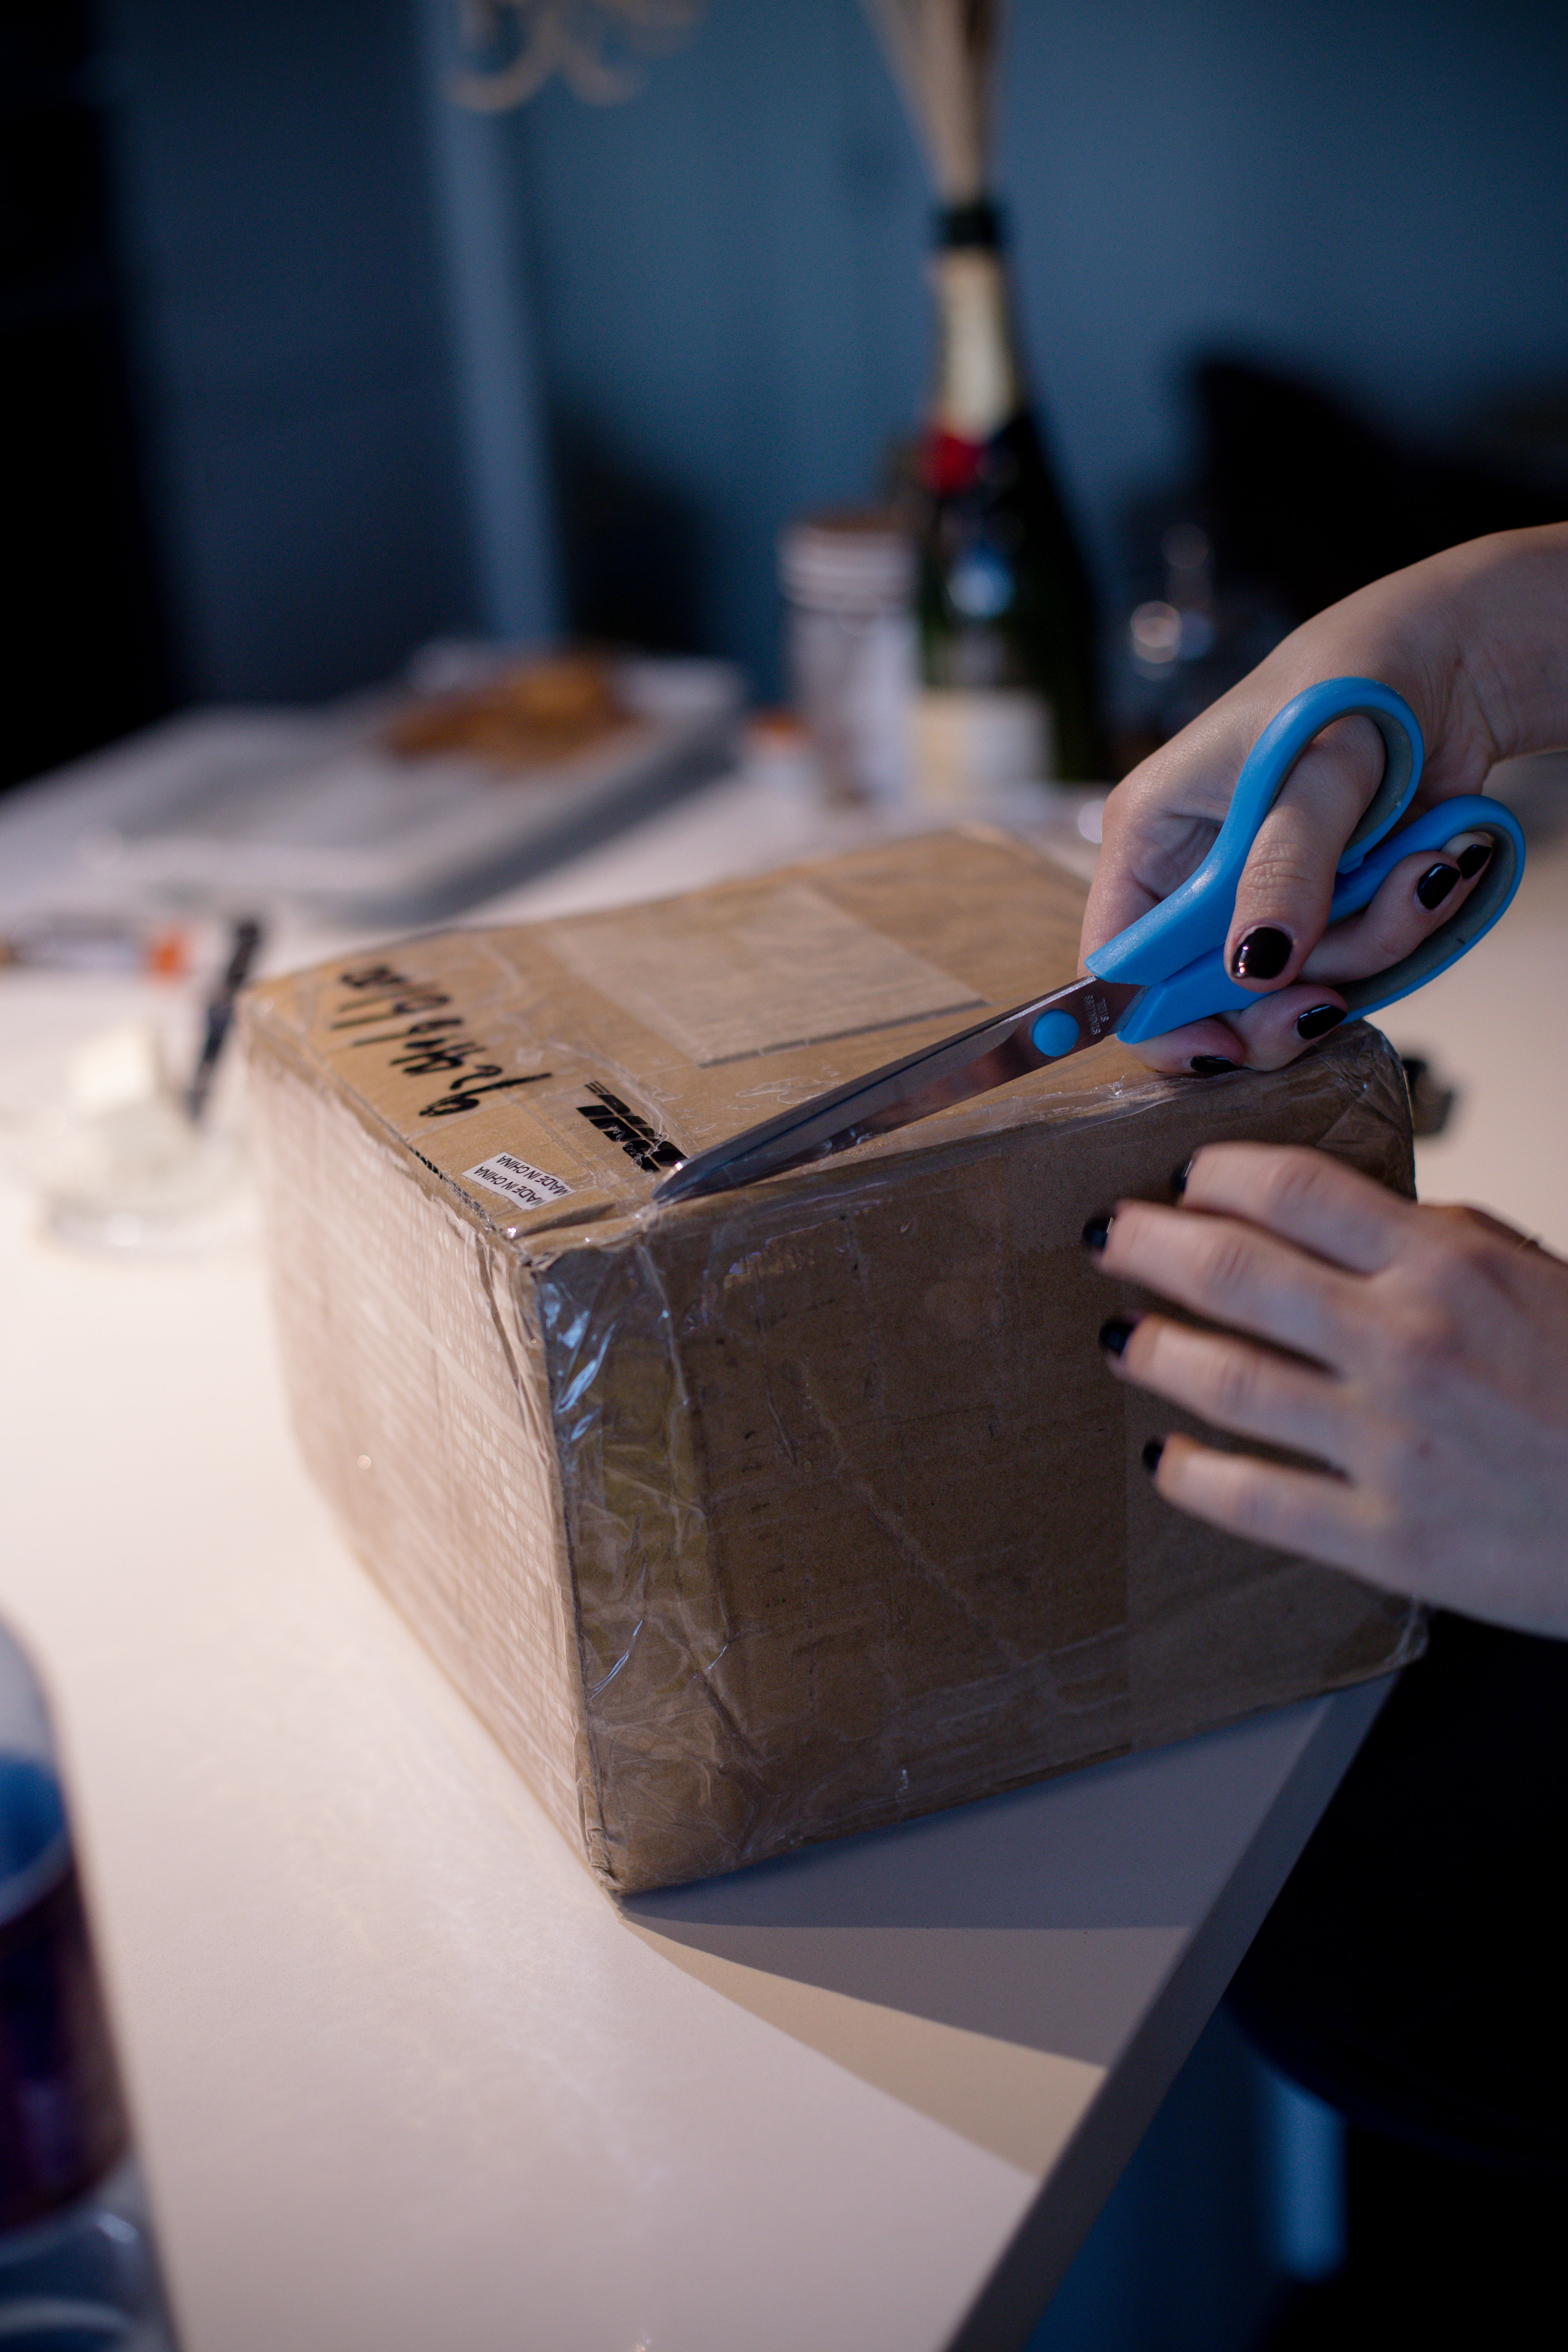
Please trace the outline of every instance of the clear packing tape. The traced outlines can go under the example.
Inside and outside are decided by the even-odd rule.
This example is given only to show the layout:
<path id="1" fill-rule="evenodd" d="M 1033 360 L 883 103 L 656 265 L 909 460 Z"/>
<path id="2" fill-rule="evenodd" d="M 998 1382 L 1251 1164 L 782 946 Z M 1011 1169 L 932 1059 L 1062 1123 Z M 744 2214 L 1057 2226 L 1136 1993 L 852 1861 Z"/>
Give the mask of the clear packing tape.
<path id="1" fill-rule="evenodd" d="M 907 1818 L 1384 1672 L 1419 1652 L 1421 1612 L 1344 1576 L 1222 1537 L 1160 1504 L 1140 1465 L 1143 1442 L 1174 1416 L 1105 1374 L 1094 1336 L 1118 1298 L 1081 1248 L 1084 1220 L 1124 1193 L 1169 1198 L 1171 1174 L 1202 1141 L 1227 1136 L 1321 1145 L 1403 1192 L 1414 1189 L 1408 1110 L 1399 1063 L 1379 1033 L 1354 1024 L 1288 1071 L 1200 1081 L 1155 1078 L 1112 1045 L 847 1154 L 740 1192 L 654 1210 L 660 1164 L 1072 972 L 1082 886 L 1014 841 L 975 831 L 903 842 L 620 913 L 500 931 L 435 934 L 253 990 L 243 1007 L 284 1359 L 301 1446 L 355 1548 L 608 1887 L 627 1893 L 732 1868 L 813 1840 Z"/>

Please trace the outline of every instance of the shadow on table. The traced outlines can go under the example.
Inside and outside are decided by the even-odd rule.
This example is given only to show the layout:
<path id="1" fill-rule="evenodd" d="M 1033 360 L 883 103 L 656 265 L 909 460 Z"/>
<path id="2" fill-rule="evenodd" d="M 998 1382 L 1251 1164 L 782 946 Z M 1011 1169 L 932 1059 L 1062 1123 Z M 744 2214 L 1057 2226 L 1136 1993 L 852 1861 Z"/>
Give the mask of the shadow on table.
<path id="1" fill-rule="evenodd" d="M 1167 2077 L 1220 1990 L 1274 1885 L 1250 1889 L 1251 1855 L 1270 1843 L 1259 1823 L 1312 1748 L 1317 1702 L 1146 1756 L 1129 1758 L 886 1831 L 844 1839 L 734 1874 L 630 1898 L 621 1907 L 628 1926 L 670 1961 L 806 2045 L 1039 2178 L 1052 2168 L 1113 2065 L 1129 2059 L 1140 2033 L 1164 2042 L 1170 2021 L 1149 2022 L 1162 1993 L 1178 1992 L 1173 2010 L 1197 2011 L 1165 2070 Z M 1247 1911 L 1234 1950 L 1208 1954 L 1205 1924 L 1225 1942 L 1225 1914 L 1237 1902 Z M 1282 1876 L 1295 1844 L 1261 1868 Z M 1196 1971 L 1185 2001 L 1175 1979 Z"/>

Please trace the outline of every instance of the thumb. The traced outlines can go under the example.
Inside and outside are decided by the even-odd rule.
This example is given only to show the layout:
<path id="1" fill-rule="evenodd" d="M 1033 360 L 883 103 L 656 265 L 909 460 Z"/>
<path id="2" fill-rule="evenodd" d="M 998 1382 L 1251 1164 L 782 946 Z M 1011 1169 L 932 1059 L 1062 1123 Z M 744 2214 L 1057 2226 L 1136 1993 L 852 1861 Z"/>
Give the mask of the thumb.
<path id="1" fill-rule="evenodd" d="M 1241 983 L 1265 991 L 1290 985 L 1327 925 L 1338 859 L 1382 781 L 1384 748 L 1375 727 L 1363 717 L 1335 721 L 1304 750 L 1257 835 L 1237 887 L 1235 910 L 1225 950 L 1226 967 Z"/>

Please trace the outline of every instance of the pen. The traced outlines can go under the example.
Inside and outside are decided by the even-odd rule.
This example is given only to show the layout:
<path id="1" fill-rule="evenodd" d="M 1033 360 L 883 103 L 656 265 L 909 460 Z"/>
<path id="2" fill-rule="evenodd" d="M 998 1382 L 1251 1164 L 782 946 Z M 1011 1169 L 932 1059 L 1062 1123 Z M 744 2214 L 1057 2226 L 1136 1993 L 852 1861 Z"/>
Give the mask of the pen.
<path id="1" fill-rule="evenodd" d="M 236 997 L 246 981 L 264 937 L 260 922 L 247 918 L 235 923 L 230 960 L 222 979 L 207 1004 L 202 1048 L 186 1095 L 186 1109 L 193 1123 L 199 1123 L 204 1115 L 216 1068 L 231 1023 Z"/>

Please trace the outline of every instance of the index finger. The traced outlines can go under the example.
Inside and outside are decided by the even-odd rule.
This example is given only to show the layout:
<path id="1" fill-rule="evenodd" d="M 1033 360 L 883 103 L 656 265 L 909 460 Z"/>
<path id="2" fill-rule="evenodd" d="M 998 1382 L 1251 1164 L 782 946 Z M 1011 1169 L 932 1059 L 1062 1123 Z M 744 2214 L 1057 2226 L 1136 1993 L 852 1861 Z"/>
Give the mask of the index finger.
<path id="1" fill-rule="evenodd" d="M 1321 1150 L 1237 1142 L 1205 1146 L 1194 1155 L 1184 1174 L 1183 1206 L 1238 1218 L 1289 1241 L 1343 1270 L 1367 1276 L 1383 1270 L 1409 1242 L 1416 1206 Z"/>
<path id="2" fill-rule="evenodd" d="M 1375 794 L 1384 769 L 1384 743 L 1370 719 L 1348 715 L 1324 729 L 1303 751 L 1258 829 L 1237 887 L 1235 908 L 1225 948 L 1226 968 L 1246 985 L 1281 987 L 1290 985 L 1326 929 L 1340 855 Z"/>
<path id="3" fill-rule="evenodd" d="M 1203 862 L 1223 821 L 1247 755 L 1265 728 L 1277 699 L 1255 674 L 1194 720 L 1115 787 L 1105 803 L 1101 853 L 1086 911 L 1080 949 L 1086 958 L 1169 896 Z M 1245 937 L 1261 931 L 1242 980 L 1259 988 L 1289 984 L 1325 928 L 1339 856 L 1376 792 L 1384 763 L 1382 740 L 1370 720 L 1354 716 L 1331 723 L 1302 751 L 1258 833 L 1237 886 L 1236 911 L 1225 946 L 1226 969 L 1236 971 L 1236 950 Z"/>
<path id="4" fill-rule="evenodd" d="M 1168 897 L 1204 860 L 1224 819 L 1250 739 L 1251 712 L 1238 714 L 1234 693 L 1199 716 L 1176 737 L 1140 764 L 1112 790 L 1105 804 L 1100 856 L 1086 910 L 1081 945 L 1087 957 Z"/>

